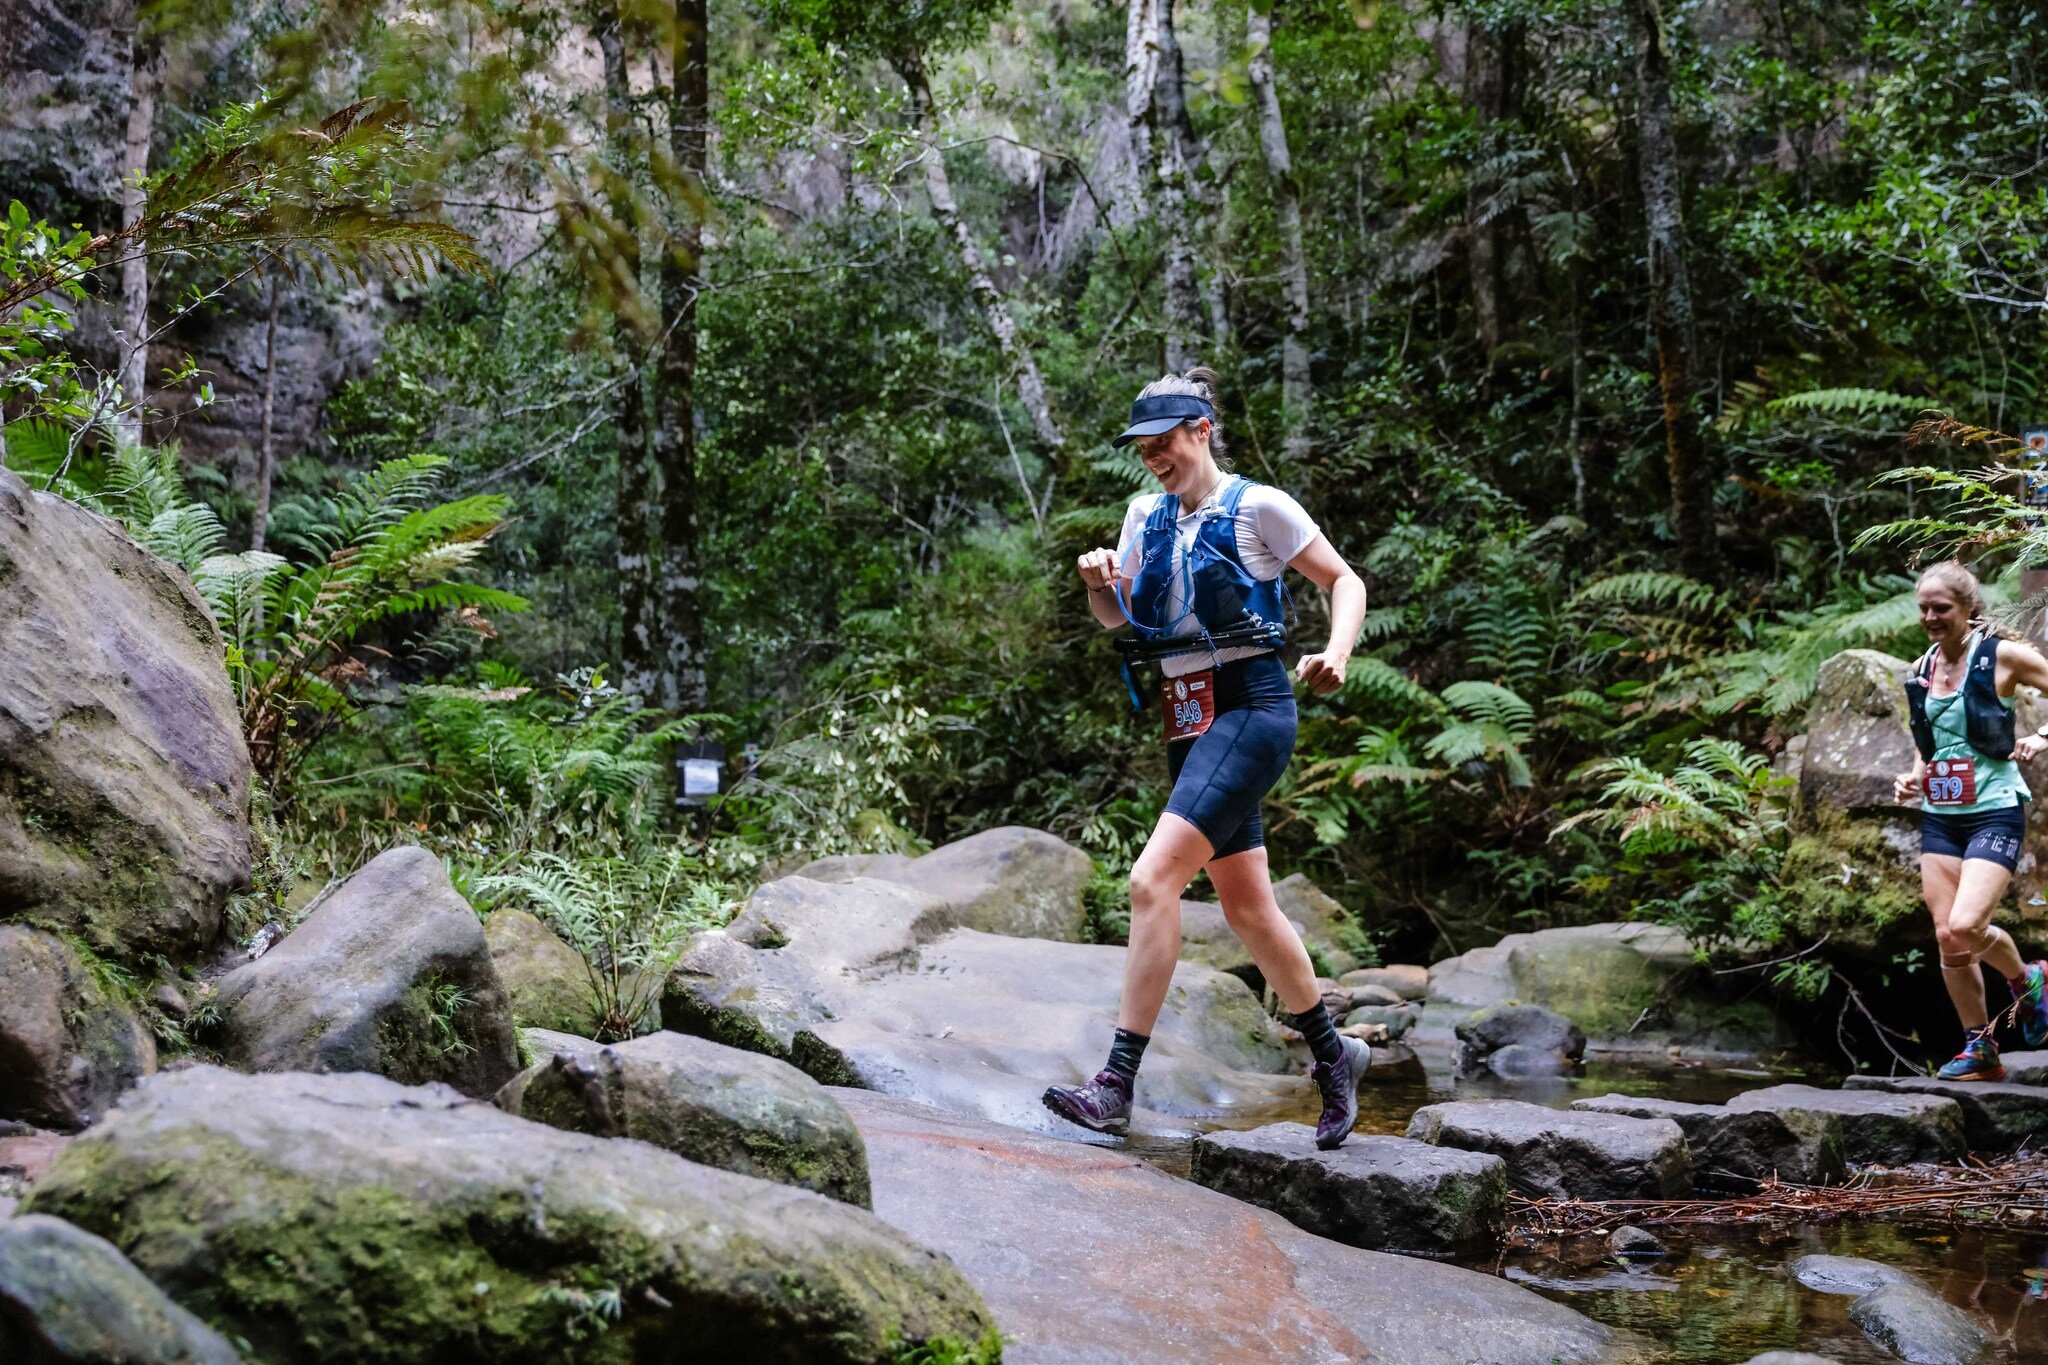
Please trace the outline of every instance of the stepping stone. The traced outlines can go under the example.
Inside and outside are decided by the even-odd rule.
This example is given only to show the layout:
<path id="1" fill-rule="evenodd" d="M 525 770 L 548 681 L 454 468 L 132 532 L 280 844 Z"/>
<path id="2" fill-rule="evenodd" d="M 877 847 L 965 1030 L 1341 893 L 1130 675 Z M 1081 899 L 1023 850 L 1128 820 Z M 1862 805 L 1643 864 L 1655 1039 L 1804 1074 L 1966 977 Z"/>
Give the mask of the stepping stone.
<path id="1" fill-rule="evenodd" d="M 1845 1091 L 1789 1083 L 1745 1092 L 1731 1099 L 1726 1106 L 1732 1112 L 1774 1111 L 1794 1123 L 1810 1123 L 1814 1114 L 1833 1114 L 1841 1119 L 1844 1157 L 1853 1164 L 1895 1165 L 1955 1160 L 1966 1151 L 1963 1112 L 1955 1100 L 1942 1096 L 1858 1090 Z"/>
<path id="2" fill-rule="evenodd" d="M 2007 1078 L 2005 1083 L 2048 1087 L 2048 1050 L 2004 1052 L 2001 1059 L 2007 1069 Z"/>
<path id="3" fill-rule="evenodd" d="M 1279 1214 L 1306 1231 L 1360 1248 L 1431 1254 L 1453 1253 L 1486 1245 L 1499 1236 L 1509 1184 L 1502 1158 L 1390 1136 L 1355 1136 L 1333 1152 L 1315 1149 L 1313 1128 L 1297 1123 L 1279 1123 L 1247 1131 L 1217 1131 L 1198 1137 L 1193 1148 L 1191 1178 L 1197 1183 Z"/>
<path id="4" fill-rule="evenodd" d="M 2048 1087 L 2010 1083 L 1957 1082 L 1922 1076 L 1890 1077 L 1856 1075 L 1844 1081 L 1847 1089 L 1950 1097 L 1962 1108 L 1965 1136 L 1972 1149 L 2014 1148 L 2027 1138 L 2048 1133 Z"/>
<path id="5" fill-rule="evenodd" d="M 1692 1157 L 1695 1182 L 1707 1186 L 1747 1190 L 1768 1177 L 1799 1185 L 1823 1185 L 1838 1182 L 1846 1172 L 1840 1117 L 1820 1112 L 1732 1111 L 1724 1106 L 1611 1094 L 1574 1102 L 1572 1110 L 1646 1118 L 1665 1118 L 1677 1123 L 1684 1132 Z"/>
<path id="6" fill-rule="evenodd" d="M 1692 1161 L 1682 1129 L 1668 1118 L 1647 1119 L 1594 1112 L 1556 1110 L 1521 1100 L 1437 1103 L 1417 1110 L 1410 1123 L 1408 1137 L 1430 1143 L 1496 1154 L 1506 1160 L 1508 1180 L 1514 1189 L 1530 1197 L 1596 1200 L 1680 1198 L 1691 1190 Z"/>
<path id="7" fill-rule="evenodd" d="M 1989 1337 L 1975 1317 L 1917 1282 L 1887 1284 L 1857 1299 L 1849 1308 L 1849 1316 L 1878 1346 L 1916 1365 L 1970 1365 L 1982 1358 Z"/>

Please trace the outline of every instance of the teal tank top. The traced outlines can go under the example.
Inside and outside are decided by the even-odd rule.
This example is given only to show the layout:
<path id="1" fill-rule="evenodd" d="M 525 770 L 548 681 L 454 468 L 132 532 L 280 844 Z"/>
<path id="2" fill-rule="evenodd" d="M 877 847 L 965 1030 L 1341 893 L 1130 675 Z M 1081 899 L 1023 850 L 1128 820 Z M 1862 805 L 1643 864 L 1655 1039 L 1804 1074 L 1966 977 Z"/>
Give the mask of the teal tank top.
<path id="1" fill-rule="evenodd" d="M 2016 762 L 2006 757 L 1990 757 L 1973 750 L 1967 742 L 1965 713 L 1961 689 L 1947 697 L 1928 696 L 1926 705 L 1935 738 L 1935 753 L 1927 768 L 1930 776 L 1944 759 L 1969 758 L 1975 761 L 1977 799 L 1969 804 L 1923 803 L 1924 809 L 1944 814 L 1970 814 L 2013 806 L 2031 799 L 2031 793 Z M 2000 697 L 2001 704 L 2010 710 L 2013 699 Z"/>

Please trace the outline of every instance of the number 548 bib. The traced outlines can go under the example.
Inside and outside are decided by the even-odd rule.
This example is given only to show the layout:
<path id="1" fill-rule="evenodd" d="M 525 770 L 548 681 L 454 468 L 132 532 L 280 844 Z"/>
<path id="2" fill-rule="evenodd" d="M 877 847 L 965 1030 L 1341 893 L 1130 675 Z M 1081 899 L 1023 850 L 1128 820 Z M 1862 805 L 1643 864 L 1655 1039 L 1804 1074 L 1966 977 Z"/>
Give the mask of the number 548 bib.
<path id="1" fill-rule="evenodd" d="M 1215 718 L 1214 676 L 1212 669 L 1165 679 L 1162 691 L 1162 707 L 1166 740 L 1170 742 L 1198 737 L 1209 729 Z"/>
<path id="2" fill-rule="evenodd" d="M 1923 780 L 1927 803 L 1935 806 L 1966 805 L 1974 803 L 1978 797 L 1974 760 L 1969 758 L 1937 759 L 1928 765 Z"/>

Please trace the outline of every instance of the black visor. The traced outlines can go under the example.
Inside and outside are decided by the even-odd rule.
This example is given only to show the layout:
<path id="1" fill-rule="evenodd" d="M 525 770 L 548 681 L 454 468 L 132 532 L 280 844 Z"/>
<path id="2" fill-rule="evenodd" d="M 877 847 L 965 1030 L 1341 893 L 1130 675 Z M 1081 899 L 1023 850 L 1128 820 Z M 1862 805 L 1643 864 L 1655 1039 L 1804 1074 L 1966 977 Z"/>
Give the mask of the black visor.
<path id="1" fill-rule="evenodd" d="M 1160 394 L 1137 398 L 1131 405 L 1128 428 L 1112 440 L 1113 447 L 1121 448 L 1137 438 L 1160 434 L 1186 421 L 1213 417 L 1213 410 L 1207 401 L 1192 394 Z"/>

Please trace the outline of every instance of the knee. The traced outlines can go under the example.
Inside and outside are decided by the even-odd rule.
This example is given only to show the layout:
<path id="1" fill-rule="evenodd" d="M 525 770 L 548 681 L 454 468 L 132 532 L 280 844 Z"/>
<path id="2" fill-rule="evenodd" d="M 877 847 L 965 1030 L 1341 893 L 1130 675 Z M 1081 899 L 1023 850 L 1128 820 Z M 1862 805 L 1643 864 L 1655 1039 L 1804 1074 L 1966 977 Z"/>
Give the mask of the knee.
<path id="1" fill-rule="evenodd" d="M 1276 905 L 1264 898 L 1257 898 L 1250 901 L 1223 902 L 1222 909 L 1227 926 L 1241 938 L 1249 931 L 1254 932 L 1271 927 L 1272 920 L 1281 918 Z"/>
<path id="2" fill-rule="evenodd" d="M 1972 964 L 1987 945 L 1987 937 L 1980 926 L 1956 926 L 1945 924 L 1937 928 L 1936 937 L 1943 965 L 1954 967 Z"/>
<path id="3" fill-rule="evenodd" d="M 1180 888 L 1171 884 L 1171 879 L 1142 864 L 1133 869 L 1129 881 L 1129 897 L 1134 916 L 1156 914 L 1171 905 L 1177 909 Z"/>

